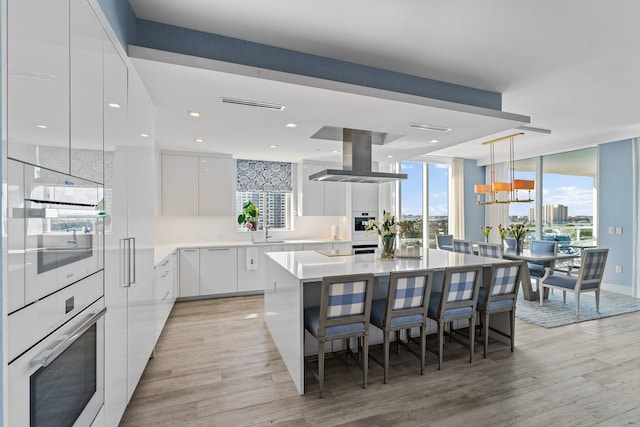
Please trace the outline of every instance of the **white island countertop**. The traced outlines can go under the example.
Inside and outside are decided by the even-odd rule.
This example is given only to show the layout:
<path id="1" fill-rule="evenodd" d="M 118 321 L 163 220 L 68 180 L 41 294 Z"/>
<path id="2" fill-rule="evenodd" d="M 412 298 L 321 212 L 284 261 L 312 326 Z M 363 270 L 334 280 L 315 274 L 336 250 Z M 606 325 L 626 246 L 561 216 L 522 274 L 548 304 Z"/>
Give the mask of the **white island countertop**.
<path id="1" fill-rule="evenodd" d="M 497 261 L 504 261 L 472 255 L 468 255 L 447 251 L 427 249 L 421 258 L 412 258 L 380 259 L 380 254 L 363 254 L 344 256 L 327 256 L 314 251 L 278 252 L 267 252 L 266 255 L 286 270 L 297 279 L 305 282 L 322 280 L 322 276 L 331 276 L 372 273 L 376 275 L 387 275 L 393 271 L 407 271 L 423 269 L 430 269 L 441 270 L 449 266 L 476 265 L 489 266 Z"/>

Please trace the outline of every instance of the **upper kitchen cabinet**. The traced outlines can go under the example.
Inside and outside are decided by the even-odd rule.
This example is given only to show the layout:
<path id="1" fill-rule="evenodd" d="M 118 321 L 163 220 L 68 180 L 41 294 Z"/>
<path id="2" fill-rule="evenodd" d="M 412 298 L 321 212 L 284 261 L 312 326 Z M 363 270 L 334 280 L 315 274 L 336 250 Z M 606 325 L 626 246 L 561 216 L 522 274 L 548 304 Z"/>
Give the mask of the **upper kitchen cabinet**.
<path id="1" fill-rule="evenodd" d="M 198 216 L 198 183 L 199 175 L 198 158 L 194 156 L 170 155 L 162 155 L 162 214 L 166 216 Z"/>
<path id="2" fill-rule="evenodd" d="M 342 216 L 346 215 L 346 183 L 334 182 L 309 181 L 309 176 L 326 169 L 331 168 L 338 169 L 342 166 L 338 164 L 304 161 L 298 164 L 298 215 L 305 216 Z"/>
<path id="3" fill-rule="evenodd" d="M 198 214 L 201 216 L 229 216 L 234 214 L 234 187 L 233 183 L 234 171 L 233 160 L 229 158 L 199 157 L 198 197 Z"/>
<path id="4" fill-rule="evenodd" d="M 85 1 L 71 1 L 70 12 L 70 94 L 70 119 L 71 175 L 102 183 L 104 179 L 103 174 L 103 52 L 104 41 L 107 37 L 99 21 L 90 5 Z M 119 108 L 118 104 L 109 102 L 110 108 Z"/>
<path id="5" fill-rule="evenodd" d="M 69 73 L 70 55 L 69 40 L 70 35 L 69 22 L 69 0 L 9 0 L 7 6 L 8 17 L 7 21 L 8 35 L 7 45 L 8 87 L 8 127 L 8 157 L 65 173 L 69 173 L 70 114 L 69 109 L 70 102 Z"/>
<path id="6" fill-rule="evenodd" d="M 162 214 L 166 216 L 229 216 L 234 214 L 234 172 L 233 159 L 229 158 L 166 154 L 162 154 Z"/>

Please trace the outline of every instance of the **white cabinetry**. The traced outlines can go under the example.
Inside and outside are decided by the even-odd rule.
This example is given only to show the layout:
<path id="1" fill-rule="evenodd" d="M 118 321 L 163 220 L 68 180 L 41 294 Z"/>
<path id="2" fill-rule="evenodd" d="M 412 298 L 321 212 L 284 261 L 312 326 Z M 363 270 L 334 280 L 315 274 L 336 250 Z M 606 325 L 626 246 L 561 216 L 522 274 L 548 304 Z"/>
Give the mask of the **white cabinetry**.
<path id="1" fill-rule="evenodd" d="M 9 0 L 7 4 L 7 65 L 8 69 L 7 114 L 8 157 L 69 174 L 69 93 L 69 0 Z"/>
<path id="2" fill-rule="evenodd" d="M 198 158 L 192 156 L 162 155 L 162 214 L 169 216 L 194 216 L 198 215 L 198 178 L 199 174 L 198 163 Z"/>
<path id="3" fill-rule="evenodd" d="M 200 295 L 213 295 L 237 292 L 237 248 L 233 247 L 217 248 L 204 248 L 200 249 Z"/>
<path id="4" fill-rule="evenodd" d="M 309 162 L 310 161 L 304 161 L 298 164 L 298 215 L 311 216 L 342 216 L 346 215 L 346 183 L 332 182 L 310 181 L 309 176 L 326 169 L 332 168 L 337 169 L 341 168 L 340 164 Z"/>
<path id="5" fill-rule="evenodd" d="M 8 5 L 8 47 L 7 51 L 8 79 L 8 157 L 97 182 L 103 183 L 103 46 L 106 35 L 90 4 L 84 0 L 11 0 Z"/>
<path id="6" fill-rule="evenodd" d="M 225 158 L 167 154 L 162 154 L 162 214 L 168 216 L 225 216 L 234 214 L 233 184 L 234 178 L 233 159 Z"/>
<path id="7" fill-rule="evenodd" d="M 199 157 L 198 193 L 198 215 L 203 216 L 229 216 L 234 215 L 235 211 L 234 188 L 234 169 L 233 160 L 228 158 L 203 157 Z"/>
<path id="8" fill-rule="evenodd" d="M 255 247 L 238 247 L 238 266 L 237 289 L 238 292 L 264 291 L 266 283 L 266 264 L 265 253 L 275 250 L 273 246 L 264 246 L 260 245 Z"/>
<path id="9" fill-rule="evenodd" d="M 98 182 L 103 182 L 103 104 L 103 47 L 106 36 L 100 23 L 93 10 L 86 0 L 70 1 L 70 88 L 71 92 L 70 101 L 70 119 L 71 175 L 80 177 Z"/>
<path id="10" fill-rule="evenodd" d="M 199 253 L 199 249 L 181 249 L 180 253 L 179 290 L 179 297 L 187 297 L 198 296 L 200 293 L 199 288 L 200 276 L 199 270 L 200 260 Z"/>
<path id="11" fill-rule="evenodd" d="M 111 194 L 105 200 L 105 208 L 110 219 L 105 231 L 105 298 L 107 306 L 106 336 L 114 338 L 105 342 L 106 359 L 118 361 L 105 363 L 105 401 L 107 425 L 117 425 L 136 387 L 155 344 L 156 316 L 156 303 L 154 299 L 154 232 L 153 228 L 154 206 L 153 180 L 154 176 L 154 157 L 153 140 L 139 136 L 142 132 L 153 135 L 154 106 L 144 86 L 135 72 L 129 73 L 124 63 L 113 49 L 105 49 L 105 91 L 111 99 L 118 99 L 122 104 L 119 110 L 105 111 L 105 144 L 107 149 L 105 175 L 105 194 Z M 123 107 L 126 114 L 121 114 Z"/>
<path id="12" fill-rule="evenodd" d="M 160 335 L 173 306 L 176 297 L 175 288 L 175 279 L 174 275 L 175 265 L 175 252 L 166 257 L 155 267 L 154 280 L 154 297 L 156 304 L 156 331 L 155 336 L 156 342 Z"/>

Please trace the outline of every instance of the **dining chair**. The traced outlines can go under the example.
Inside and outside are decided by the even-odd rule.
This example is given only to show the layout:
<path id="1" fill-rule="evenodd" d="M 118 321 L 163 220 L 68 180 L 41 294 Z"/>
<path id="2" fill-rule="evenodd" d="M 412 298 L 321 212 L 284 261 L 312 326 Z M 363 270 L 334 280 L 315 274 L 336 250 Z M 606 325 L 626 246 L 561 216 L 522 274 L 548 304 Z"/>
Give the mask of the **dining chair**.
<path id="1" fill-rule="evenodd" d="M 556 255 L 557 253 L 558 244 L 556 241 L 540 240 L 532 240 L 530 243 L 530 252 L 533 254 L 542 254 L 546 253 Z M 529 262 L 527 265 L 530 277 L 536 281 L 536 289 L 540 292 L 540 283 L 545 273 L 545 263 Z M 553 262 L 547 266 L 553 269 L 555 266 L 555 262 Z"/>
<path id="2" fill-rule="evenodd" d="M 437 249 L 451 251 L 453 250 L 453 235 L 449 234 L 447 235 L 436 235 L 436 245 Z"/>
<path id="3" fill-rule="evenodd" d="M 503 259 L 503 249 L 502 245 L 498 244 L 479 242 L 478 245 L 478 255 L 480 256 L 494 258 Z"/>
<path id="4" fill-rule="evenodd" d="M 473 254 L 473 244 L 471 241 L 458 239 L 453 239 L 453 251 L 458 253 L 469 254 Z"/>
<path id="5" fill-rule="evenodd" d="M 477 310 L 480 316 L 480 322 L 482 327 L 484 355 L 486 359 L 488 344 L 489 321 L 492 314 L 504 312 L 509 312 L 509 325 L 510 329 L 508 335 L 500 331 L 494 331 L 510 339 L 512 353 L 514 349 L 515 325 L 515 314 L 517 297 L 521 278 L 521 271 L 524 267 L 524 262 L 520 262 L 512 262 L 494 263 L 491 268 L 489 279 L 484 287 L 480 287 L 477 305 Z"/>
<path id="6" fill-rule="evenodd" d="M 563 304 L 566 304 L 566 291 L 573 291 L 575 295 L 576 309 L 576 316 L 579 316 L 579 302 L 580 294 L 584 292 L 595 292 L 596 310 L 599 314 L 599 301 L 601 284 L 609 249 L 605 248 L 598 249 L 586 249 L 584 252 L 582 265 L 577 275 L 564 271 L 563 274 L 550 268 L 547 269 L 541 284 L 542 288 L 558 289 L 563 292 Z M 540 306 L 543 306 L 543 292 L 540 292 Z"/>
<path id="7" fill-rule="evenodd" d="M 443 356 L 444 336 L 444 328 L 446 324 L 450 324 L 454 321 L 468 319 L 469 323 L 469 336 L 470 364 L 473 360 L 475 331 L 476 307 L 483 266 L 463 266 L 461 267 L 449 267 L 445 269 L 443 286 L 441 292 L 432 291 L 429 303 L 428 317 L 437 322 L 438 344 L 438 369 L 441 369 Z M 453 329 L 450 328 L 450 335 Z"/>
<path id="8" fill-rule="evenodd" d="M 514 249 L 515 251 L 516 245 L 516 239 L 514 238 L 505 238 L 504 241 L 505 244 L 507 249 Z"/>
<path id="9" fill-rule="evenodd" d="M 384 384 L 388 382 L 390 338 L 392 332 L 396 332 L 396 342 L 400 341 L 400 330 L 406 330 L 407 344 L 411 344 L 411 328 L 420 327 L 420 374 L 424 374 L 426 343 L 427 312 L 431 293 L 433 270 L 418 270 L 406 272 L 391 272 L 389 276 L 389 282 L 386 299 L 377 299 L 372 302 L 370 324 L 382 330 L 383 334 L 383 344 L 384 362 L 380 364 L 384 367 Z"/>
<path id="10" fill-rule="evenodd" d="M 323 397 L 324 380 L 325 342 L 341 339 L 345 339 L 347 344 L 347 357 L 352 356 L 363 370 L 363 388 L 367 388 L 368 362 L 368 340 L 370 313 L 372 300 L 372 291 L 374 279 L 373 274 L 358 274 L 354 275 L 324 277 L 322 281 L 321 298 L 320 305 L 304 309 L 304 322 L 305 328 L 318 342 L 318 372 L 314 372 L 319 382 L 319 398 Z M 362 344 L 359 348 L 360 361 L 358 360 L 350 350 L 349 342 L 352 337 L 362 338 Z"/>

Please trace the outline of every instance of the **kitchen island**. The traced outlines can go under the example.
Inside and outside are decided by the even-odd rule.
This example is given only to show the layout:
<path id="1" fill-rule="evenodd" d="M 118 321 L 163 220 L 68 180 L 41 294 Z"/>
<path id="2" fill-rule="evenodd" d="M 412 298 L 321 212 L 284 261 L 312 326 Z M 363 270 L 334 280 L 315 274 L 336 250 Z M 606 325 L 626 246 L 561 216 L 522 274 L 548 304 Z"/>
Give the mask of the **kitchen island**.
<path id="1" fill-rule="evenodd" d="M 321 283 L 323 276 L 334 276 L 369 273 L 373 273 L 376 278 L 374 289 L 374 298 L 385 298 L 389 273 L 425 269 L 435 269 L 433 284 L 434 291 L 442 287 L 444 269 L 448 267 L 479 265 L 489 267 L 495 262 L 503 262 L 504 260 L 468 255 L 446 251 L 427 249 L 421 258 L 399 258 L 391 260 L 381 260 L 379 254 L 366 254 L 347 256 L 329 256 L 313 251 L 281 252 L 267 252 L 267 287 L 264 293 L 264 308 L 265 320 L 274 341 L 300 394 L 304 394 L 304 360 L 305 352 L 303 316 L 303 308 L 319 304 Z M 373 345 L 378 341 L 375 336 L 371 336 L 370 341 Z M 369 333 L 374 333 L 375 327 Z"/>

